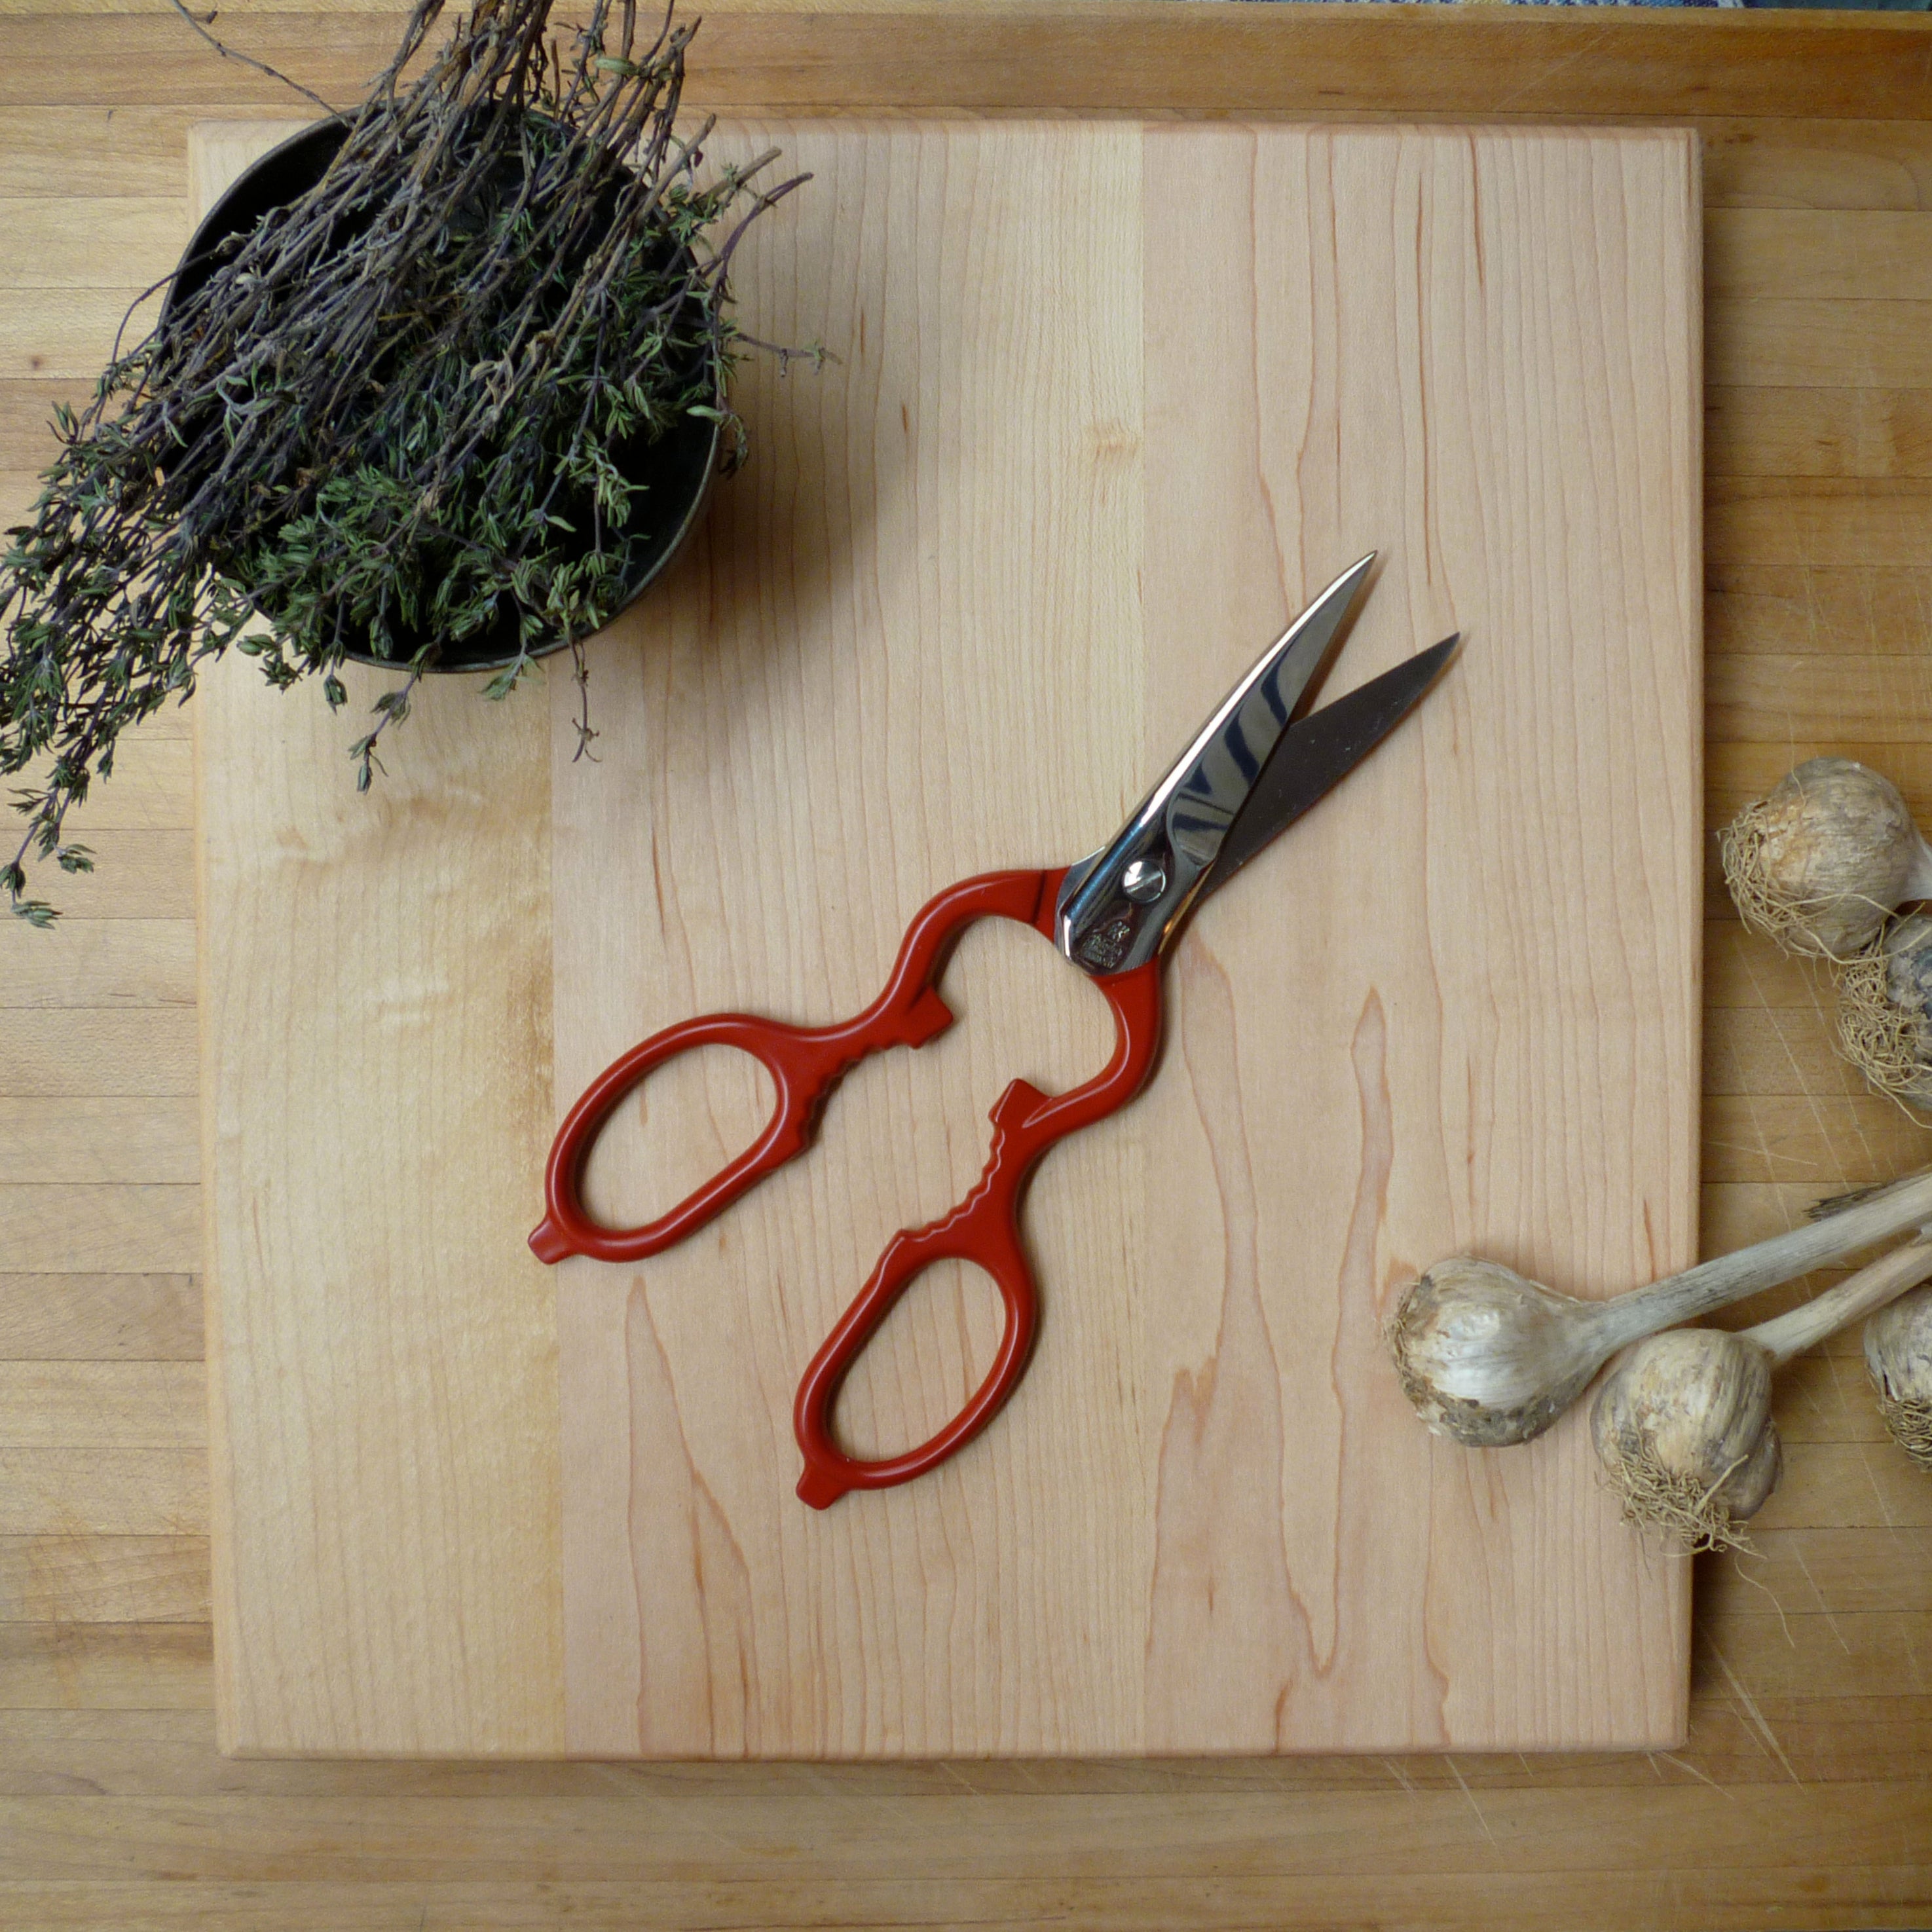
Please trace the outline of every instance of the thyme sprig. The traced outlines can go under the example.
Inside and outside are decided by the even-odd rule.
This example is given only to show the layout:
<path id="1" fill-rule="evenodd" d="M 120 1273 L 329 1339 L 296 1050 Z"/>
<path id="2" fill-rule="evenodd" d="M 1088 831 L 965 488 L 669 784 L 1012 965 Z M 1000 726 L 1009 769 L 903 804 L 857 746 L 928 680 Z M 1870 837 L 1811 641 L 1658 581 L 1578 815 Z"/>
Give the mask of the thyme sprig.
<path id="1" fill-rule="evenodd" d="M 29 854 L 82 872 L 92 855 L 62 833 L 65 817 L 111 770 L 120 733 L 194 691 L 198 665 L 235 647 L 280 688 L 316 675 L 332 707 L 347 700 L 338 670 L 350 649 L 396 662 L 405 680 L 376 699 L 372 727 L 351 748 L 359 789 L 370 783 L 382 734 L 407 715 L 416 683 L 454 645 L 506 660 L 484 688 L 504 697 L 554 640 L 580 646 L 621 603 L 632 556 L 652 538 L 622 456 L 693 416 L 721 424 L 735 457 L 742 431 L 722 399 L 739 337 L 728 314 L 728 268 L 748 224 L 805 178 L 759 187 L 776 150 L 699 178 L 710 121 L 682 132 L 676 124 L 692 27 L 665 18 L 646 42 L 632 0 L 596 0 L 566 53 L 548 28 L 552 0 L 483 0 L 410 80 L 443 0 L 418 0 L 394 56 L 348 122 L 341 146 L 314 187 L 182 277 L 154 332 L 105 370 L 85 411 L 56 410 L 61 447 L 32 514 L 0 556 L 0 774 L 35 771 L 15 798 L 27 832 L 0 876 L 17 915 L 46 926 L 54 909 L 26 893 Z"/>

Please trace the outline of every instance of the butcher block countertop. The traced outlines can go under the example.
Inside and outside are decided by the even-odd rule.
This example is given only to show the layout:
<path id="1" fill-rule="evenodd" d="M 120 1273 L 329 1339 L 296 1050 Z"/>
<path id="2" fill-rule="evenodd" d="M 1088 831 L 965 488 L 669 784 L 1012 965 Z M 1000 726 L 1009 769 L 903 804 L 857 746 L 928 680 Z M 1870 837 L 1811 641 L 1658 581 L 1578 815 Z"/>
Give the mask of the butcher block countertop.
<path id="1" fill-rule="evenodd" d="M 1790 1473 L 1756 1531 L 1756 1558 L 1700 1560 L 1690 1739 L 1669 1754 L 704 1766 L 230 1762 L 214 1748 L 201 1316 L 190 739 L 182 716 L 143 731 L 86 815 L 99 874 L 58 886 L 68 918 L 53 937 L 0 926 L 0 1924 L 348 1928 L 890 1924 L 1914 1927 L 1932 1907 L 1932 1486 L 1882 1440 L 1851 1336 L 1780 1383 Z M 1838 750 L 1879 765 L 1932 818 L 1932 22 L 1849 14 L 1638 16 L 1186 4 L 710 8 L 692 86 L 706 104 L 749 112 L 1078 112 L 1694 125 L 1703 136 L 1706 299 L 1706 810 L 1714 826 L 1800 758 Z M 130 298 L 167 270 L 188 230 L 186 139 L 195 122 L 310 111 L 257 72 L 218 59 L 164 8 L 0 16 L 0 509 L 14 520 L 47 454 L 50 404 L 82 394 Z M 1706 1254 L 1790 1225 L 1811 1198 L 1932 1160 L 1932 1136 L 1857 1086 L 1834 1056 L 1818 981 L 1744 938 L 1714 876 L 1706 908 L 1702 1218 Z M 218 31 L 330 98 L 350 99 L 394 38 L 393 11 L 273 11 L 242 0 Z"/>

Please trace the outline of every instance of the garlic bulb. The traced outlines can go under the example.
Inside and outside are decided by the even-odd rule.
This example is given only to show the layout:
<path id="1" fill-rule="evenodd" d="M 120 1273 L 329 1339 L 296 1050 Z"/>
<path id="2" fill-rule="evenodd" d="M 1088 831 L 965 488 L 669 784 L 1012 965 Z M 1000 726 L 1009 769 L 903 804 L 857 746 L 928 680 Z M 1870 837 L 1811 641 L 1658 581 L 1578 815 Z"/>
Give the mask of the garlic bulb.
<path id="1" fill-rule="evenodd" d="M 1630 1343 L 1838 1260 L 1916 1225 L 1932 1214 L 1932 1171 L 1857 1197 L 1827 1217 L 1606 1301 L 1585 1301 L 1550 1289 L 1495 1262 L 1457 1256 L 1436 1264 L 1403 1294 L 1385 1336 L 1404 1393 L 1428 1428 L 1470 1448 L 1497 1448 L 1527 1441 L 1544 1431 L 1574 1400 L 1604 1361 Z"/>
<path id="2" fill-rule="evenodd" d="M 1879 943 L 1841 967 L 1838 974 L 1838 1022 L 1840 1049 L 1874 1088 L 1915 1107 L 1932 1108 L 1932 1018 L 1928 1018 L 1928 996 L 1932 996 L 1932 918 L 1917 913 L 1888 922 Z"/>
<path id="3" fill-rule="evenodd" d="M 1426 1426 L 1469 1447 L 1499 1447 L 1526 1440 L 1541 1432 L 1575 1399 L 1607 1352 L 1592 1349 L 1598 1305 L 1556 1293 L 1496 1263 L 1457 1256 L 1435 1264 L 1407 1292 L 1389 1329 L 1388 1340 L 1402 1387 Z"/>
<path id="4" fill-rule="evenodd" d="M 1649 1336 L 1629 1350 L 1606 1376 L 1592 1407 L 1592 1426 L 1595 1446 L 1630 1522 L 1664 1528 L 1690 1550 L 1745 1546 L 1740 1526 L 1762 1507 L 1779 1480 L 1783 1453 L 1771 1412 L 1772 1371 L 1824 1337 L 1932 1276 L 1932 1231 L 1922 1228 L 1918 1239 L 1884 1256 L 1824 1294 L 1740 1334 L 1693 1328 Z"/>
<path id="5" fill-rule="evenodd" d="M 1722 832 L 1720 843 L 1725 878 L 1744 922 L 1792 952 L 1846 959 L 1870 943 L 1886 916 L 1902 902 L 1932 896 L 1932 856 L 1895 785 L 1881 775 L 1850 759 L 1819 757 L 1796 766 L 1765 798 L 1746 806 Z"/>
<path id="6" fill-rule="evenodd" d="M 1932 1471 L 1932 1287 L 1921 1286 L 1900 1297 L 1868 1319 L 1864 1333 L 1864 1353 L 1869 1372 L 1880 1392 L 1880 1413 L 1889 1433 L 1918 1466 Z"/>
<path id="7" fill-rule="evenodd" d="M 1755 1514 L 1772 1492 L 1781 1470 L 1781 1445 L 1771 1414 L 1771 1360 L 1766 1351 L 1747 1337 L 1714 1330 L 1687 1328 L 1653 1336 L 1634 1346 L 1606 1380 L 1592 1408 L 1592 1432 L 1598 1454 L 1622 1496 L 1626 1518 L 1669 1527 L 1691 1549 L 1723 1547 L 1738 1542 L 1736 1526 Z"/>

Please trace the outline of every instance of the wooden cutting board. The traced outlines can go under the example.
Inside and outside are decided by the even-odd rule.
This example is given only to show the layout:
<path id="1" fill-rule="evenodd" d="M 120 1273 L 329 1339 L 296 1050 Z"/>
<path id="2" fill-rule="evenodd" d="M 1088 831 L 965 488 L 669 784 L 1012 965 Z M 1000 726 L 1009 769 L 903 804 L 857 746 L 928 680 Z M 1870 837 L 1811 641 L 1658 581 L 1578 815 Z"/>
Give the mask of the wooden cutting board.
<path id="1" fill-rule="evenodd" d="M 749 364 L 736 392 L 754 452 L 670 578 L 590 650 L 594 759 L 578 760 L 570 677 L 496 706 L 451 680 L 419 701 L 372 799 L 354 796 L 344 748 L 360 725 L 225 664 L 200 699 L 205 1142 L 215 1450 L 218 1678 L 224 1741 L 244 1751 L 820 1756 L 1666 1746 L 1684 1722 L 1689 1569 L 1618 1523 L 1575 1415 L 1532 1448 L 1475 1456 L 1426 1437 L 1396 1391 L 1378 1334 L 1401 1285 L 1436 1257 L 1474 1249 L 1578 1293 L 1613 1293 L 1694 1256 L 1700 892 L 1700 222 L 1696 139 L 1678 132 L 797 122 L 720 128 L 714 156 L 779 144 L 814 180 L 754 231 L 736 278 L 750 333 L 832 352 L 824 369 Z M 994 1426 L 934 1478 L 814 1514 L 794 1499 L 796 1377 L 892 1231 L 942 1212 L 972 1184 L 1006 1082 L 1070 1085 L 1106 1057 L 1105 1007 L 1042 940 L 1006 926 L 969 934 L 944 982 L 961 1023 L 932 1048 L 866 1064 L 832 1100 L 816 1149 L 682 1249 L 640 1266 L 538 1265 L 524 1247 L 554 1120 L 608 1059 L 670 1019 L 722 1006 L 824 1022 L 871 998 L 916 908 L 974 870 L 1068 861 L 1106 836 L 1226 686 L 1316 588 L 1370 547 L 1382 563 L 1330 694 L 1458 627 L 1465 652 L 1414 719 L 1198 918 L 1171 962 L 1165 1058 L 1144 1097 L 1043 1164 L 1025 1214 L 1045 1312 L 1031 1372 Z M 917 1440 L 962 1398 L 997 1334 L 990 1287 L 935 1272 L 889 1324 L 844 1397 L 845 1432 L 872 1453 Z M 599 1150 L 592 1196 L 612 1216 L 654 1212 L 751 1136 L 760 1084 L 722 1052 L 656 1078 Z M 265 142 L 234 128 L 203 130 L 204 198 Z"/>

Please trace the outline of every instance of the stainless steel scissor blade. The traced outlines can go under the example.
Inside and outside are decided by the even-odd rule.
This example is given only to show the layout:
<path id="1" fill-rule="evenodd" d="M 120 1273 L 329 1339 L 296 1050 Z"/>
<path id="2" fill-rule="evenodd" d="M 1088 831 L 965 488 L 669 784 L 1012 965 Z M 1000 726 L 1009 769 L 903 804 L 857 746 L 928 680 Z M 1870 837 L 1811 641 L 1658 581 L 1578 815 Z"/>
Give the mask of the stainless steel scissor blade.
<path id="1" fill-rule="evenodd" d="M 1413 656 L 1354 691 L 1295 722 L 1282 736 L 1228 829 L 1196 899 L 1219 889 L 1249 860 L 1365 759 L 1422 698 L 1454 652 L 1460 639 L 1459 632 Z"/>
<path id="2" fill-rule="evenodd" d="M 1180 922 L 1215 862 L 1224 839 L 1280 743 L 1296 707 L 1357 598 L 1376 554 L 1372 551 L 1330 584 L 1238 682 L 1107 846 L 1070 869 L 1060 896 L 1055 934 L 1063 952 L 1087 971 L 1103 974 L 1129 969 L 1156 956 Z"/>

